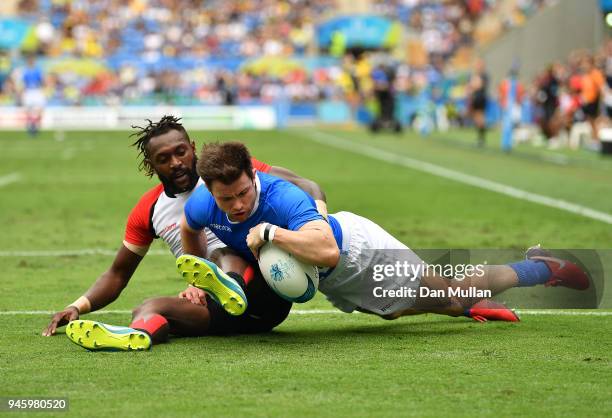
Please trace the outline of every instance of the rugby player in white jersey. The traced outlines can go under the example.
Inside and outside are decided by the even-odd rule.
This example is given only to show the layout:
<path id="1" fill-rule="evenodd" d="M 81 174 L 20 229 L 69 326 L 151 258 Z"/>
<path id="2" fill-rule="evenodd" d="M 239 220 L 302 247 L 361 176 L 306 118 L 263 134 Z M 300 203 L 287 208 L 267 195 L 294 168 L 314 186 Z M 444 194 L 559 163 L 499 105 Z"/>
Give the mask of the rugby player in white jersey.
<path id="1" fill-rule="evenodd" d="M 207 186 L 196 189 L 185 205 L 185 215 L 181 223 L 182 245 L 189 262 L 177 263 L 178 268 L 191 267 L 207 254 L 206 244 L 200 237 L 203 230 L 210 228 L 224 244 L 233 249 L 246 260 L 255 262 L 260 247 L 270 240 L 305 263 L 323 267 L 318 289 L 339 309 L 345 312 L 357 310 L 393 319 L 403 315 L 430 312 L 457 316 L 462 315 L 473 316 L 470 311 L 474 304 L 484 299 L 483 294 L 495 295 L 511 287 L 536 285 L 563 286 L 579 290 L 589 288 L 589 277 L 574 263 L 554 257 L 538 247 L 528 250 L 526 260 L 506 265 L 488 265 L 465 276 L 462 280 L 444 278 L 428 269 L 414 275 L 391 274 L 382 281 L 375 283 L 370 273 L 376 265 L 393 266 L 398 263 L 416 266 L 425 264 L 415 253 L 372 221 L 349 212 L 330 214 L 326 219 L 317 211 L 313 199 L 294 185 L 264 173 L 253 171 L 250 154 L 244 144 L 237 142 L 205 144 L 196 169 Z M 422 294 L 421 288 L 438 291 L 434 297 Z M 206 272 L 207 264 L 200 263 L 201 274 Z M 370 292 L 375 286 L 380 288 L 377 296 Z M 404 289 L 415 289 L 411 293 Z"/>
<path id="2" fill-rule="evenodd" d="M 155 238 L 162 238 L 176 258 L 182 254 L 179 225 L 185 202 L 197 187 L 203 184 L 195 169 L 197 161 L 194 144 L 178 118 L 165 116 L 155 123 L 148 121 L 148 125 L 136 132 L 136 146 L 142 159 L 139 168 L 150 177 L 156 174 L 161 182 L 144 194 L 129 214 L 123 243 L 108 270 L 101 275 L 85 294 L 56 314 L 43 332 L 46 337 L 55 334 L 57 328 L 74 321 L 69 327 L 79 326 L 79 332 L 67 329 L 67 335 L 87 348 L 102 348 L 110 344 L 116 349 L 131 349 L 148 348 L 150 344 L 165 341 L 169 335 L 194 336 L 212 334 L 262 332 L 272 329 L 286 318 L 291 305 L 274 294 L 251 266 L 222 243 L 208 229 L 205 234 L 207 256 L 216 261 L 229 275 L 226 279 L 233 283 L 237 299 L 251 302 L 243 315 L 235 316 L 225 311 L 215 299 L 215 289 L 207 293 L 200 289 L 190 286 L 177 297 L 159 297 L 147 300 L 133 311 L 132 331 L 117 340 L 102 324 L 78 320 L 80 315 L 103 308 L 115 300 L 126 286 Z M 253 158 L 252 164 L 255 170 L 270 173 L 293 182 L 317 200 L 320 210 L 325 211 L 325 196 L 317 184 L 280 167 L 272 167 Z M 117 327 L 111 331 L 121 335 L 125 327 Z M 112 345 L 107 339 L 113 338 Z"/>

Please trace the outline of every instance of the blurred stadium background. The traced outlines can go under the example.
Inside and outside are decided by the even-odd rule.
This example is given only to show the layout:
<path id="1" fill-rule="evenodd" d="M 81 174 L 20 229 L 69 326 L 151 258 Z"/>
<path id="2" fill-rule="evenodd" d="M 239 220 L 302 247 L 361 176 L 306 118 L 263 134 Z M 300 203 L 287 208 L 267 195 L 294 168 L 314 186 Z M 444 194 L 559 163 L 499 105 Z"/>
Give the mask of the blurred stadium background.
<path id="1" fill-rule="evenodd" d="M 611 416 L 612 288 L 608 272 L 612 270 L 612 190 L 610 157 L 608 119 L 612 102 L 612 44 L 608 44 L 612 0 L 257 0 L 231 1 L 177 0 L 0 0 L 0 307 L 2 396 L 66 396 L 74 416 L 203 416 L 494 416 Z M 336 313 L 322 296 L 295 308 L 289 319 L 269 335 L 175 339 L 146 353 L 91 353 L 73 345 L 63 336 L 40 338 L 52 312 L 82 293 L 109 264 L 122 239 L 127 214 L 142 194 L 156 182 L 137 172 L 136 150 L 129 148 L 130 125 L 169 114 L 181 116 L 199 148 L 204 140 L 242 140 L 261 161 L 289 168 L 320 183 L 328 195 L 330 212 L 350 210 L 373 219 L 412 248 L 510 249 L 518 254 L 537 242 L 551 248 L 596 249 L 604 268 L 588 305 L 545 305 L 546 299 L 562 300 L 565 289 L 512 290 L 501 296 L 513 308 L 563 307 L 564 311 L 524 311 L 523 322 L 476 324 L 465 318 L 418 316 L 387 323 L 368 315 Z M 131 310 L 149 296 L 175 295 L 185 287 L 175 272 L 171 253 L 158 241 L 118 301 L 89 318 L 116 324 L 128 324 Z M 484 114 L 490 131 L 485 147 L 478 148 L 472 103 L 482 91 L 486 96 Z M 41 114 L 24 106 L 33 97 L 43 104 Z M 375 137 L 367 130 L 382 129 Z"/>
<path id="2" fill-rule="evenodd" d="M 26 58 L 31 55 L 42 74 L 42 87 L 47 105 L 42 115 L 42 128 L 129 128 L 130 123 L 171 110 L 183 116 L 189 126 L 201 128 L 273 128 L 314 123 L 371 125 L 385 108 L 378 93 L 389 89 L 395 103 L 389 110 L 401 125 L 423 135 L 473 124 L 470 103 L 481 82 L 488 99 L 485 115 L 489 127 L 501 123 L 505 114 L 511 115 L 513 141 L 529 141 L 554 148 L 564 146 L 599 149 L 598 137 L 610 137 L 603 118 L 594 123 L 582 109 L 594 101 L 612 105 L 612 48 L 605 43 L 607 11 L 612 11 L 612 2 L 592 0 L 302 0 L 281 1 L 253 0 L 236 2 L 188 0 L 4 0 L 0 6 L 0 127 L 11 129 L 24 127 L 27 119 L 23 107 Z M 605 116 L 608 106 L 599 106 L 597 115 Z M 510 93 L 512 79 L 517 78 L 516 92 Z M 61 110 L 66 106 L 74 107 L 68 112 Z"/>

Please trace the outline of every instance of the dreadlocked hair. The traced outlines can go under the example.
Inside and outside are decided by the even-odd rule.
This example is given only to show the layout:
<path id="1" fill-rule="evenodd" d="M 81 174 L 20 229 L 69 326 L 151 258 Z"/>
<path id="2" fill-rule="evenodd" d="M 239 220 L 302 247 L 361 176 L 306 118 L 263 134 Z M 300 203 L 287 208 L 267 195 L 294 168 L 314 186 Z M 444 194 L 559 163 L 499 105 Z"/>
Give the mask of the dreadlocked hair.
<path id="1" fill-rule="evenodd" d="M 183 125 L 180 123 L 181 119 L 171 115 L 165 115 L 157 122 L 152 122 L 150 119 L 146 119 L 147 125 L 143 127 L 131 125 L 133 129 L 138 129 L 138 131 L 131 134 L 130 137 L 137 137 L 136 141 L 132 145 L 138 149 L 138 157 L 141 158 L 138 167 L 139 171 L 144 172 L 148 177 L 152 177 L 155 172 L 149 161 L 149 155 L 147 149 L 147 145 L 152 138 L 162 135 L 172 130 L 176 130 L 182 132 L 189 141 L 189 137 Z"/>

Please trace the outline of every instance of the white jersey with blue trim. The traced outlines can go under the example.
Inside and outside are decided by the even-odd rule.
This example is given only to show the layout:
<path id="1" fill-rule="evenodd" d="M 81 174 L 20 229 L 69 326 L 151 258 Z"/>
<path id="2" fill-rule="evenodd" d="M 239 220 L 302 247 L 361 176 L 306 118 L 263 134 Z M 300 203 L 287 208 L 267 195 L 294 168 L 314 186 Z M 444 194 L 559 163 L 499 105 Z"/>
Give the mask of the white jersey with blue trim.
<path id="1" fill-rule="evenodd" d="M 236 222 L 230 221 L 227 215 L 217 205 L 214 198 L 206 187 L 199 187 L 190 197 L 185 206 L 185 216 L 190 227 L 195 230 L 200 230 L 208 227 L 224 244 L 238 252 L 244 258 L 252 262 L 257 262 L 247 245 L 246 238 L 250 229 L 263 222 L 267 222 L 289 230 L 298 230 L 307 222 L 324 219 L 317 210 L 313 199 L 298 187 L 282 179 L 260 172 L 256 172 L 255 185 L 257 194 L 254 208 L 248 219 L 243 222 Z M 342 234 L 340 226 L 336 220 L 330 217 L 329 221 L 340 249 L 342 244 Z"/>

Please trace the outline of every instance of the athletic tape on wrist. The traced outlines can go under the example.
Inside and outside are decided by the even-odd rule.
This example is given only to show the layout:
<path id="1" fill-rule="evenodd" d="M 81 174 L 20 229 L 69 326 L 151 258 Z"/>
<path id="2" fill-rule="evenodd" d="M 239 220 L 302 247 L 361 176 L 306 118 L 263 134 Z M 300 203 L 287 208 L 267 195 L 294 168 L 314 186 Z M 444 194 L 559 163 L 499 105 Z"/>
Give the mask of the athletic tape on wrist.
<path id="1" fill-rule="evenodd" d="M 270 224 L 266 222 L 267 223 L 263 223 L 260 227 L 259 233 L 260 237 L 263 241 L 267 241 L 265 237 L 266 228 L 270 226 Z"/>
<path id="2" fill-rule="evenodd" d="M 275 233 L 278 227 L 278 226 L 270 224 L 271 223 L 263 223 L 261 227 L 260 228 L 260 238 L 264 241 L 271 241 L 274 239 Z"/>
<path id="3" fill-rule="evenodd" d="M 269 233 L 272 225 L 268 224 L 267 223 L 264 229 L 264 239 L 265 241 L 269 241 Z"/>
<path id="4" fill-rule="evenodd" d="M 271 225 L 271 227 L 269 231 L 268 237 L 268 241 L 272 242 L 274 239 L 275 234 L 278 228 L 279 227 L 275 225 Z"/>
<path id="5" fill-rule="evenodd" d="M 327 205 L 325 201 L 321 200 L 315 200 L 316 209 L 324 218 L 326 221 L 328 218 L 328 214 Z"/>
<path id="6" fill-rule="evenodd" d="M 90 312 L 91 310 L 91 303 L 87 297 L 85 296 L 81 296 L 67 307 L 71 306 L 76 308 L 78 310 L 79 314 L 85 314 Z"/>

